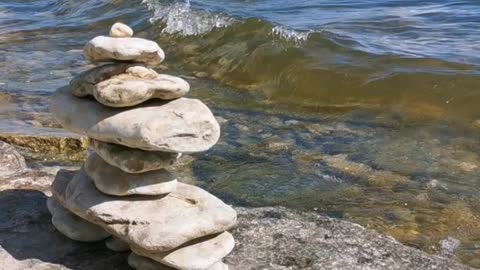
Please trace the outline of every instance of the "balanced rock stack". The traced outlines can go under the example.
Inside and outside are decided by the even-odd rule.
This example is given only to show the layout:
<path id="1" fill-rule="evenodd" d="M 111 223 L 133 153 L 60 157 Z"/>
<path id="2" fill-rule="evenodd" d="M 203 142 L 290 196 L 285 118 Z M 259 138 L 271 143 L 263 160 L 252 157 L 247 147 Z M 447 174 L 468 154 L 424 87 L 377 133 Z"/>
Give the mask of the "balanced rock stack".
<path id="1" fill-rule="evenodd" d="M 198 187 L 179 182 L 168 169 L 179 159 L 180 155 L 205 151 L 212 147 L 219 139 L 220 127 L 209 108 L 199 100 L 182 97 L 189 91 L 189 84 L 181 78 L 157 73 L 153 68 L 158 67 L 165 57 L 162 49 L 153 41 L 132 37 L 134 31 L 124 24 L 117 23 L 111 27 L 110 37 L 100 36 L 88 42 L 84 49 L 85 57 L 92 62 L 111 62 L 82 73 L 71 81 L 70 86 L 59 89 L 52 98 L 50 109 L 54 117 L 65 129 L 89 137 L 94 153 L 90 155 L 82 168 L 72 177 L 60 172 L 52 185 L 53 197 L 48 199 L 48 207 L 53 216 L 52 222 L 59 231 L 73 240 L 89 242 L 106 240 L 107 247 L 116 251 L 131 251 L 128 261 L 133 268 L 141 270 L 168 269 L 200 270 L 205 269 L 229 269 L 221 260 L 234 248 L 234 239 L 228 231 L 236 224 L 236 212 L 216 197 Z"/>

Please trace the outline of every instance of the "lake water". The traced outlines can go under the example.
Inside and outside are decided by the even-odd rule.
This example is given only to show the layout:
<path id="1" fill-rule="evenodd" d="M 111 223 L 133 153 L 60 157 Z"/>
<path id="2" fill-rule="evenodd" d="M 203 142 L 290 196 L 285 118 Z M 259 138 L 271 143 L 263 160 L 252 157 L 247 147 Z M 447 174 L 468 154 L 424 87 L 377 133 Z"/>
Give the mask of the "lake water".
<path id="1" fill-rule="evenodd" d="M 55 1 L 51 0 L 0 1 L 0 131 L 16 130 L 41 134 L 59 129 L 48 113 L 48 98 L 55 89 L 65 85 L 78 73 L 92 67 L 83 58 L 81 49 L 89 38 L 106 33 L 113 22 L 121 21 L 133 26 L 137 36 L 156 40 L 166 50 L 168 73 L 185 75 L 193 87 L 190 96 L 201 98 L 222 118 L 222 140 L 210 152 L 194 157 L 188 176 L 230 203 L 249 206 L 282 205 L 302 210 L 315 211 L 350 220 L 390 235 L 406 244 L 434 253 L 442 253 L 440 241 L 452 236 L 462 242 L 455 252 L 456 259 L 480 268 L 480 74 L 480 1 L 309 0 L 243 0 L 214 1 L 118 0 Z"/>

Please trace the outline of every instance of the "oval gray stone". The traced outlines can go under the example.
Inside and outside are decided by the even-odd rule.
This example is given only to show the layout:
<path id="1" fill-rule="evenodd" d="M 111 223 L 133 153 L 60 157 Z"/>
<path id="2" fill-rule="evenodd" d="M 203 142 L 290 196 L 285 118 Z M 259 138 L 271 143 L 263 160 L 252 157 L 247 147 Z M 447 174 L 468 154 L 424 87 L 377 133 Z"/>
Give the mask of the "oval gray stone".
<path id="1" fill-rule="evenodd" d="M 138 248 L 133 248 L 132 251 L 139 255 L 150 258 L 156 261 L 174 268 L 176 269 L 197 270 L 208 269 L 216 263 L 220 261 L 233 250 L 235 244 L 232 234 L 225 232 L 220 234 L 201 238 L 185 244 L 171 252 L 159 253 L 154 253 L 146 252 Z"/>
<path id="2" fill-rule="evenodd" d="M 140 196 L 118 197 L 105 195 L 96 189 L 92 181 L 82 169 L 71 179 L 67 179 L 65 174 L 59 173 L 52 185 L 52 193 L 56 199 L 72 212 L 89 221 L 96 224 L 120 239 L 128 243 L 132 249 L 139 248 L 148 252 L 165 252 L 170 251 L 192 240 L 226 231 L 232 228 L 236 222 L 236 212 L 230 207 L 214 196 L 198 187 L 181 183 L 178 183 L 176 191 L 164 196 Z"/>
<path id="3" fill-rule="evenodd" d="M 97 189 L 106 194 L 117 196 L 142 195 L 161 195 L 175 191 L 177 185 L 177 181 L 175 176 L 164 169 L 138 174 L 130 174 L 123 171 L 116 167 L 112 166 L 103 160 L 100 156 L 93 152 L 87 159 L 84 165 L 84 169 L 86 173 L 94 182 Z"/>
<path id="4" fill-rule="evenodd" d="M 181 154 L 177 153 L 162 152 L 156 151 L 146 151 L 127 147 L 121 145 L 103 142 L 92 139 L 90 139 L 90 147 L 107 163 L 118 168 L 127 173 L 140 173 L 157 170 L 170 167 L 180 158 Z"/>
<path id="5" fill-rule="evenodd" d="M 133 268 L 137 270 L 175 270 L 175 268 L 172 268 L 155 261 L 151 259 L 146 257 L 140 256 L 132 252 L 129 256 L 128 259 L 128 264 Z M 206 270 L 227 270 L 229 269 L 227 265 L 222 262 L 218 262 L 213 265 L 207 269 L 203 269 Z"/>
<path id="6" fill-rule="evenodd" d="M 110 236 L 111 235 L 96 225 L 88 222 L 85 220 L 71 213 L 62 206 L 54 199 L 51 197 L 47 199 L 47 205 L 48 209 L 52 215 L 52 223 L 57 230 L 67 237 L 71 239 L 76 241 L 87 242 L 95 242 L 100 241 Z"/>
<path id="7" fill-rule="evenodd" d="M 220 134 L 220 126 L 207 106 L 200 101 L 195 99 L 181 98 L 167 102 L 154 101 L 126 110 L 106 107 L 92 100 L 78 98 L 70 94 L 67 88 L 61 88 L 55 92 L 51 100 L 50 110 L 54 117 L 65 129 L 97 140 L 114 143 L 145 150 L 184 153 L 190 153 L 206 151 L 218 141 Z"/>
<path id="8" fill-rule="evenodd" d="M 72 94 L 78 97 L 84 97 L 93 94 L 93 90 L 96 84 L 109 79 L 114 76 L 120 74 L 125 73 L 128 68 L 134 64 L 120 63 L 114 64 L 108 64 L 100 66 L 94 68 L 81 73 L 73 78 L 70 82 L 70 90 Z"/>
<path id="9" fill-rule="evenodd" d="M 155 67 L 161 64 L 165 57 L 164 51 L 159 46 L 156 42 L 140 38 L 130 37 L 114 37 L 98 36 L 89 41 L 84 48 L 84 54 L 87 60 L 94 62 L 123 61 L 139 62 L 144 63 L 150 66 Z"/>
<path id="10" fill-rule="evenodd" d="M 125 73 L 114 76 L 97 84 L 93 89 L 93 95 L 97 101 L 104 105 L 112 107 L 129 107 L 137 105 L 154 98 L 165 100 L 175 99 L 183 96 L 189 91 L 190 87 L 186 81 L 178 77 L 164 74 L 158 74 L 153 70 L 138 66 L 127 68 Z"/>

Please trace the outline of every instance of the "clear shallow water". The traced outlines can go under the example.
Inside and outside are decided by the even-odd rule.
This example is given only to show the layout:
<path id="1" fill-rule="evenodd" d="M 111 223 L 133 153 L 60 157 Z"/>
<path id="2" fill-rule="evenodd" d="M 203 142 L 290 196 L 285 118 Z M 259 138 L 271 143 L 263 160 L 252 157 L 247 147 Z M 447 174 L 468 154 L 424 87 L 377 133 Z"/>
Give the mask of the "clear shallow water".
<path id="1" fill-rule="evenodd" d="M 219 5 L 212 1 L 191 1 L 189 6 L 181 1 L 47 1 L 0 1 L 0 132 L 11 129 L 42 133 L 58 128 L 47 112 L 48 98 L 55 89 L 66 84 L 76 74 L 91 67 L 82 57 L 81 50 L 86 41 L 97 34 L 106 34 L 112 22 L 122 21 L 132 25 L 137 35 L 157 40 L 167 52 L 169 73 L 190 75 L 205 72 L 208 79 L 188 79 L 192 86 L 191 96 L 202 98 L 221 118 L 223 134 L 220 143 L 206 154 L 197 155 L 185 175 L 233 204 L 254 206 L 283 205 L 348 219 L 391 235 L 405 243 L 433 253 L 441 253 L 439 241 L 450 236 L 463 242 L 455 255 L 464 262 L 480 268 L 480 147 L 478 136 L 480 131 L 479 82 L 476 54 L 466 52 L 477 45 L 477 30 L 469 28 L 476 20 L 474 1 L 226 1 Z M 396 41 L 382 43 L 381 37 Z"/>

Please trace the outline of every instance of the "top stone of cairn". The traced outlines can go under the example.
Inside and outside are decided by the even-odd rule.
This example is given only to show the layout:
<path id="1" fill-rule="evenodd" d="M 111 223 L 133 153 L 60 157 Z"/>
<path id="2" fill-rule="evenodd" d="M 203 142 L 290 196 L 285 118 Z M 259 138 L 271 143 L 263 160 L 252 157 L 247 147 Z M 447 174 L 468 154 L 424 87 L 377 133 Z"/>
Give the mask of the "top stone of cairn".
<path id="1" fill-rule="evenodd" d="M 114 37 L 118 38 L 125 37 L 132 37 L 134 32 L 133 31 L 129 26 L 118 22 L 111 26 L 110 33 L 109 32 L 110 37 Z"/>
<path id="2" fill-rule="evenodd" d="M 84 48 L 84 53 L 87 60 L 94 62 L 128 61 L 135 62 L 144 63 L 149 66 L 154 67 L 159 66 L 165 57 L 164 51 L 159 46 L 156 42 L 140 38 L 133 37 L 133 30 L 125 24 L 119 23 L 115 23 L 111 28 L 109 37 L 103 36 L 96 37 L 89 41 Z"/>

